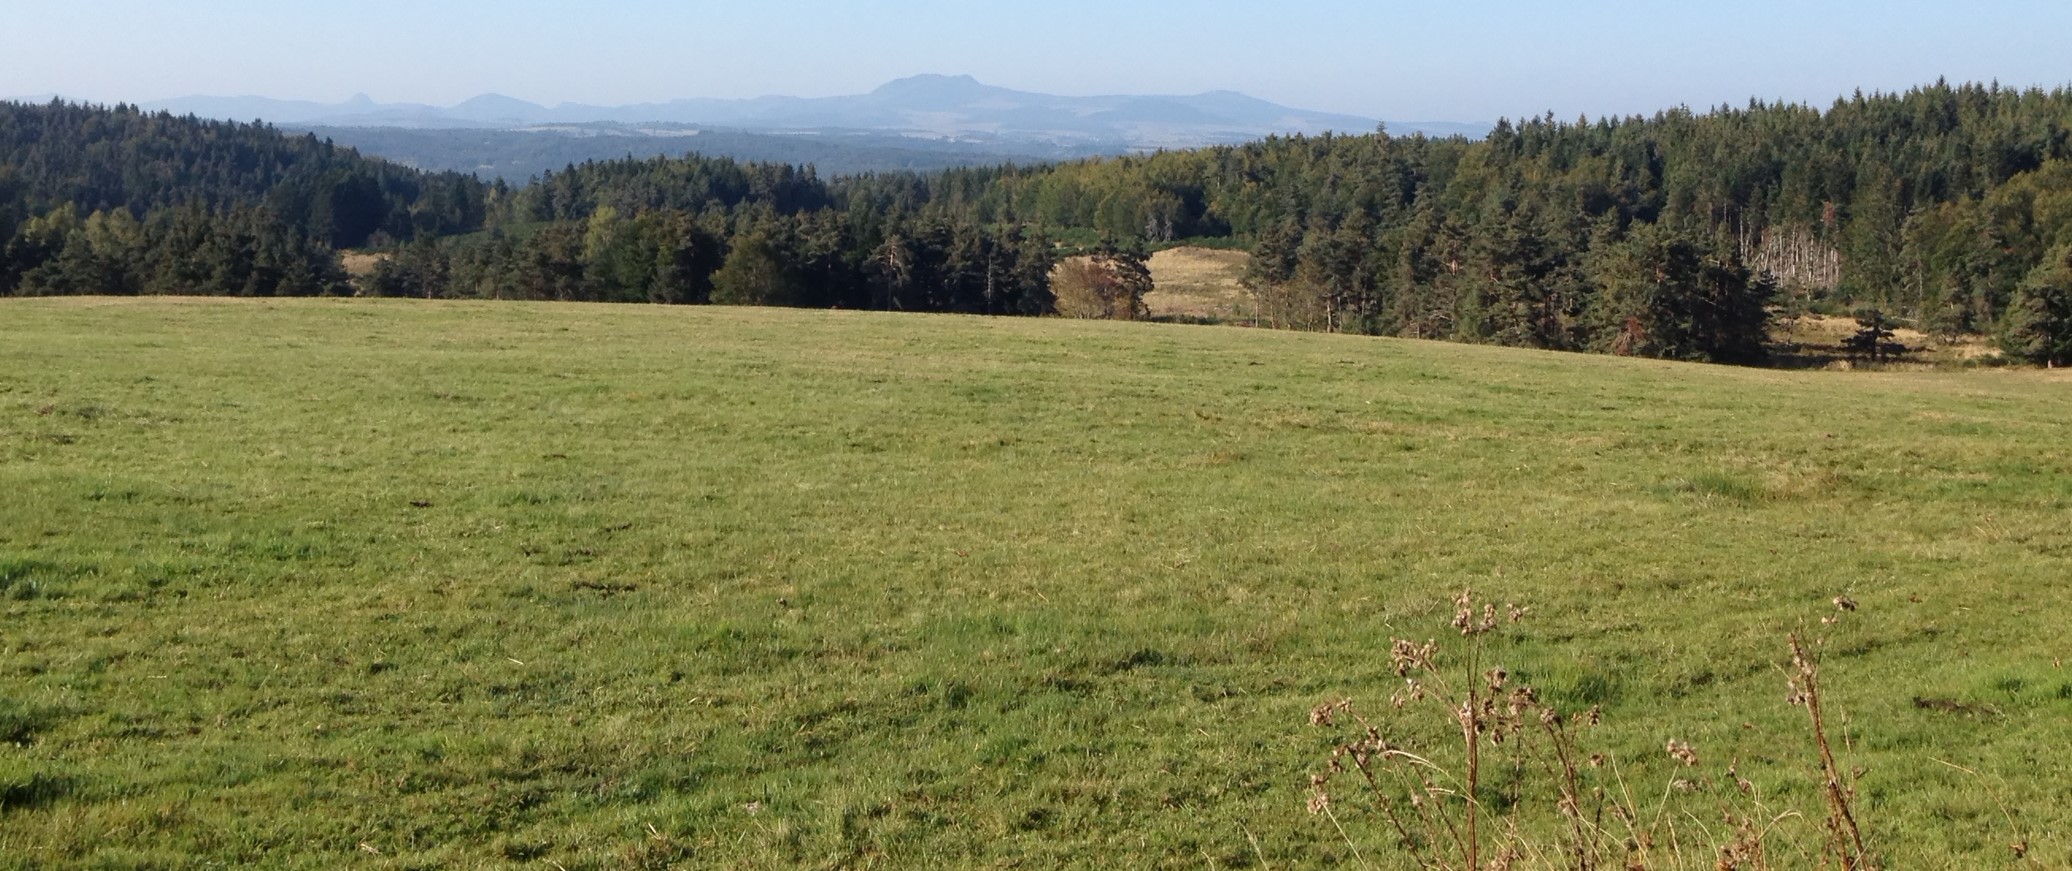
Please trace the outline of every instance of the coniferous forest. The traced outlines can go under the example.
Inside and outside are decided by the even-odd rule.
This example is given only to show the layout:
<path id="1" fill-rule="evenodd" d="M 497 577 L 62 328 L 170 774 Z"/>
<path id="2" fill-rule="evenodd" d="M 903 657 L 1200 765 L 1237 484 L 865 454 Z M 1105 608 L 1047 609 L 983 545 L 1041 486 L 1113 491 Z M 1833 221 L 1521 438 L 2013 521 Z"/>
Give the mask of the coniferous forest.
<path id="1" fill-rule="evenodd" d="M 1873 308 L 1935 332 L 1993 334 L 2016 356 L 2042 363 L 2072 363 L 2072 93 L 1939 83 L 1900 94 L 1854 95 L 1827 108 L 1763 103 L 1624 118 L 1504 122 L 1484 141 L 1367 135 L 1276 138 L 1245 145 L 1070 163 L 823 178 L 814 169 L 696 157 L 583 163 L 514 187 L 459 174 L 418 172 L 267 127 L 70 104 L 0 104 L 0 295 L 98 294 L 363 295 L 766 305 L 1033 315 L 1052 313 L 1051 274 L 1064 253 L 1096 252 L 1095 263 L 1139 263 L 1145 246 L 1214 238 L 1253 252 L 1247 283 L 1275 326 L 1734 363 L 1762 362 L 1769 318 L 1783 310 Z M 367 247 L 388 253 L 367 276 L 348 278 L 337 252 Z"/>

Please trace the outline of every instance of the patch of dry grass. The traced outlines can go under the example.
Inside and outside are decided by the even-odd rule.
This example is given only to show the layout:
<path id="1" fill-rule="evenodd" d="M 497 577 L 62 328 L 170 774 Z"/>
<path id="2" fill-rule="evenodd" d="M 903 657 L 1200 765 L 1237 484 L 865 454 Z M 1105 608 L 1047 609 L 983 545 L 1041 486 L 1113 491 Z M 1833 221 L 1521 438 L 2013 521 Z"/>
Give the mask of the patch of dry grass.
<path id="1" fill-rule="evenodd" d="M 1909 351 L 1896 361 L 1880 364 L 1881 368 L 1896 369 L 1934 368 L 1997 359 L 2002 353 L 1987 336 L 1969 335 L 1948 342 L 1915 329 L 1900 327 L 1893 330 L 1893 340 L 1905 346 Z M 1842 343 L 1858 331 L 1857 321 L 1852 317 L 1810 314 L 1793 319 L 1778 321 L 1772 331 L 1772 340 L 1788 347 L 1796 347 L 1804 356 L 1833 358 L 1831 368 L 1854 368 L 1857 364 L 1849 359 Z"/>
<path id="2" fill-rule="evenodd" d="M 377 265 L 386 259 L 385 255 L 363 252 L 344 252 L 341 256 L 342 265 L 347 274 L 355 278 L 360 278 L 371 274 Z"/>
<path id="3" fill-rule="evenodd" d="M 1144 299 L 1154 319 L 1217 322 L 1247 321 L 1247 295 L 1240 282 L 1251 255 L 1243 252 L 1193 247 L 1180 247 L 1156 252 L 1148 262 L 1157 288 Z"/>

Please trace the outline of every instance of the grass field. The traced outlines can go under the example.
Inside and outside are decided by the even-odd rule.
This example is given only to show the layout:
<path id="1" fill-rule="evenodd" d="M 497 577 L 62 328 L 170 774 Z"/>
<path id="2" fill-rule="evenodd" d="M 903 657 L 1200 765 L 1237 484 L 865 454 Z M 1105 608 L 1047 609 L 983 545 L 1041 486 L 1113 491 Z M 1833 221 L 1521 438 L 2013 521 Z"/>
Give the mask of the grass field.
<path id="1" fill-rule="evenodd" d="M 1777 806 L 1819 813 L 1803 713 L 1784 703 L 1784 637 L 1845 593 L 1861 603 L 1826 660 L 1827 695 L 1845 714 L 1868 833 L 1893 869 L 2004 867 L 2021 839 L 2032 867 L 2072 867 L 2072 672 L 2065 671 L 2072 548 L 2072 378 L 2050 372 L 1778 372 L 1231 328 L 742 309 L 321 301 L 34 300 L 0 304 L 0 867 L 1168 867 L 1361 866 L 1338 831 L 1304 810 L 1307 779 L 1342 735 L 1306 725 L 1311 706 L 1348 695 L 1380 710 L 1394 687 L 1388 639 L 1441 637 L 1460 587 L 1535 609 L 1492 657 L 1563 705 L 1604 705 L 1600 741 L 1644 790 L 1674 775 L 1667 739 L 1739 765 Z M 1396 868 L 1385 831 L 1353 814 L 1347 826 L 1367 865 Z M 1400 722 L 1390 728 L 1443 739 L 1447 723 Z M 1792 818 L 1784 833 L 1809 844 L 1816 820 Z"/>

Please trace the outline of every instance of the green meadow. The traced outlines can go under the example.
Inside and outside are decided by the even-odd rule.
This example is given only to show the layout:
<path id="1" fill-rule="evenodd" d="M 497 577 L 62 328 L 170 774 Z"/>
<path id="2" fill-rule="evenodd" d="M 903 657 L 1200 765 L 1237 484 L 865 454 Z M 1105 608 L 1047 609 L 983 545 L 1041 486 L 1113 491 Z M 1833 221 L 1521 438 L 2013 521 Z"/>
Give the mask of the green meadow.
<path id="1" fill-rule="evenodd" d="M 1391 638 L 1446 639 L 1454 592 L 1533 609 L 1485 654 L 1565 708 L 1603 707 L 1592 738 L 1644 794 L 1679 776 L 1664 742 L 1687 741 L 1715 768 L 1733 759 L 1780 815 L 1778 856 L 1810 866 L 1819 841 L 1818 763 L 1802 710 L 1785 703 L 1786 633 L 1826 634 L 1823 678 L 1868 839 L 1890 869 L 2072 866 L 2072 444 L 2072 377 L 2042 371 L 1784 372 L 1232 328 L 750 309 L 567 305 L 83 299 L 0 304 L 0 868 L 294 868 L 1407 867 L 1378 820 L 1348 808 L 1343 833 L 1305 808 L 1309 779 L 1347 732 L 1308 725 L 1316 704 L 1352 697 L 1401 735 L 1443 746 L 1451 723 L 1389 716 Z M 1823 628 L 1838 595 L 1861 606 Z"/>

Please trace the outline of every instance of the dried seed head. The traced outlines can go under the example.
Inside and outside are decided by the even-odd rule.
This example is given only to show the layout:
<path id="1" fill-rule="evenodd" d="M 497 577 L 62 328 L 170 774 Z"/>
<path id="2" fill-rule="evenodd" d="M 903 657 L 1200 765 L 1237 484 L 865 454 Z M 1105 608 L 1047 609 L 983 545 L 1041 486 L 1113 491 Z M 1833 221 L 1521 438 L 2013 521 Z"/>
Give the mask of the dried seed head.
<path id="1" fill-rule="evenodd" d="M 1789 705 L 1802 707 L 1808 705 L 1808 695 L 1800 681 L 1797 677 L 1788 678 L 1787 701 Z"/>
<path id="2" fill-rule="evenodd" d="M 1550 719 L 1554 713 L 1551 708 L 1539 707 L 1536 691 L 1526 686 L 1514 687 L 1507 700 L 1507 713 L 1514 718 L 1520 717 L 1524 712 L 1536 708 L 1540 710 L 1542 723 L 1551 724 Z"/>
<path id="3" fill-rule="evenodd" d="M 1696 752 L 1689 744 L 1675 740 L 1671 740 L 1666 743 L 1665 750 L 1672 757 L 1683 763 L 1687 767 L 1696 767 L 1699 763 Z"/>
<path id="4" fill-rule="evenodd" d="M 1319 705 L 1310 712 L 1309 718 L 1311 725 L 1320 726 L 1327 726 L 1334 725 L 1338 714 L 1352 712 L 1353 703 L 1351 699 L 1347 698 L 1336 702 L 1328 702 Z"/>
<path id="5" fill-rule="evenodd" d="M 1841 611 L 1852 612 L 1858 609 L 1858 603 L 1847 595 L 1838 595 L 1832 601 L 1835 607 Z"/>
<path id="6" fill-rule="evenodd" d="M 1752 783 L 1738 774 L 1738 757 L 1731 760 L 1727 772 L 1728 777 L 1733 780 L 1737 788 L 1744 796 L 1754 797 L 1754 787 Z"/>
<path id="7" fill-rule="evenodd" d="M 1396 674 L 1400 677 L 1406 676 L 1413 671 L 1432 671 L 1438 650 L 1436 641 L 1430 640 L 1421 645 L 1402 639 L 1395 639 L 1391 647 L 1391 659 Z"/>
<path id="8" fill-rule="evenodd" d="M 1415 679 L 1406 679 L 1404 689 L 1400 690 L 1392 696 L 1391 701 L 1393 706 L 1399 709 L 1409 704 L 1424 700 L 1427 696 L 1423 683 Z"/>

